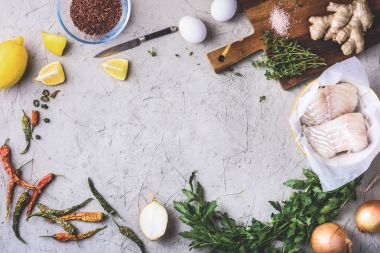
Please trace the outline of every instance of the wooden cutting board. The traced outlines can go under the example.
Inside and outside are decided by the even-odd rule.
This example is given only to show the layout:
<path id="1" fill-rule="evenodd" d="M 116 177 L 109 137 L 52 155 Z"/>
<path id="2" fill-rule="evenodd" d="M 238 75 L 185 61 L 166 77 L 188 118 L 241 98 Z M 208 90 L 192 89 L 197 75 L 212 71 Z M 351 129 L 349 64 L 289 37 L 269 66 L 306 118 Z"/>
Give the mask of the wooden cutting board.
<path id="1" fill-rule="evenodd" d="M 207 55 L 216 73 L 218 73 L 254 53 L 265 49 L 262 37 L 263 32 L 270 27 L 268 19 L 270 11 L 282 1 L 281 8 L 285 9 L 291 17 L 292 21 L 292 25 L 289 31 L 290 39 L 295 39 L 304 47 L 310 49 L 325 59 L 328 65 L 322 68 L 306 71 L 303 76 L 279 80 L 284 89 L 291 88 L 304 81 L 314 78 L 320 74 L 328 67 L 338 62 L 348 58 L 341 53 L 340 45 L 334 42 L 321 40 L 313 41 L 310 37 L 309 28 L 310 24 L 308 20 L 312 16 L 323 16 L 329 14 L 326 9 L 331 0 L 284 0 L 280 1 L 276 0 L 238 0 L 244 9 L 247 16 L 254 29 L 253 34 L 241 40 L 232 43 L 230 49 L 223 62 L 219 62 L 218 58 L 223 52 L 225 47 L 215 50 Z M 366 34 L 366 49 L 380 43 L 380 0 L 368 0 L 375 17 L 373 26 Z M 336 3 L 351 3 L 353 0 L 335 0 Z"/>

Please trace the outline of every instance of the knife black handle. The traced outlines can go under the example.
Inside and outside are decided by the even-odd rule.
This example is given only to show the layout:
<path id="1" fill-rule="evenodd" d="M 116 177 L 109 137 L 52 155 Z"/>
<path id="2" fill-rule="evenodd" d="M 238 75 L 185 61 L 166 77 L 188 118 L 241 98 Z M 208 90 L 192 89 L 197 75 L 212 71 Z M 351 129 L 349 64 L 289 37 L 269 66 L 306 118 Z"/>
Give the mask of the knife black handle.
<path id="1" fill-rule="evenodd" d="M 178 31 L 178 27 L 174 26 L 170 26 L 172 27 L 169 27 L 159 31 L 146 35 L 140 38 L 141 43 L 142 42 L 157 38 L 162 36 L 165 35 Z"/>

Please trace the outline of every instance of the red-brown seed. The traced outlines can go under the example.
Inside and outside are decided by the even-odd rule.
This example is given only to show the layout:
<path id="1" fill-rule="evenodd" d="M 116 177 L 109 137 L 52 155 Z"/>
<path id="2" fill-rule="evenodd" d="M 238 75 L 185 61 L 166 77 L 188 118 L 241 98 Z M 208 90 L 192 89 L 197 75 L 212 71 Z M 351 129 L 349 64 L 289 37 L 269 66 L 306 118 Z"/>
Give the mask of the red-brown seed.
<path id="1" fill-rule="evenodd" d="M 104 34 L 112 30 L 116 26 L 119 21 L 121 17 L 122 11 L 121 0 L 73 0 L 70 7 L 70 15 L 73 22 L 76 27 L 81 31 L 87 34 L 96 36 Z"/>

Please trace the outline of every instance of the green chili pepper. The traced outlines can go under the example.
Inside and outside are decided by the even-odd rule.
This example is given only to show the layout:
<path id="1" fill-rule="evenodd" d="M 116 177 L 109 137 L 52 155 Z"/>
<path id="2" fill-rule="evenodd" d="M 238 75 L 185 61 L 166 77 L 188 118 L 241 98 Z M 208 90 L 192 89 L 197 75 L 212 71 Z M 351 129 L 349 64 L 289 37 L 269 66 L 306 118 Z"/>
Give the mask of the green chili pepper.
<path id="1" fill-rule="evenodd" d="M 129 227 L 119 225 L 115 220 L 113 220 L 119 229 L 119 232 L 127 238 L 133 241 L 140 249 L 142 253 L 144 253 L 145 252 L 143 243 L 141 240 L 132 229 L 128 228 Z"/>
<path id="2" fill-rule="evenodd" d="M 24 110 L 23 111 L 22 124 L 22 128 L 24 133 L 26 142 L 26 146 L 23 152 L 21 152 L 21 154 L 25 154 L 28 152 L 30 145 L 32 137 L 32 133 L 30 120 L 28 116 L 26 114 Z"/>
<path id="3" fill-rule="evenodd" d="M 21 214 L 23 209 L 25 208 L 29 201 L 30 201 L 31 197 L 28 192 L 23 192 L 25 193 L 20 194 L 14 210 L 12 227 L 16 237 L 18 239 L 24 243 L 26 244 L 26 243 L 22 238 L 20 235 L 19 230 L 18 223 L 19 225 L 19 218 Z"/>
<path id="4" fill-rule="evenodd" d="M 93 198 L 89 198 L 79 204 L 63 210 L 58 210 L 52 209 L 43 204 L 39 203 L 37 205 L 38 209 L 43 213 L 45 213 L 56 216 L 63 216 L 71 213 L 83 207 L 93 200 Z"/>
<path id="5" fill-rule="evenodd" d="M 117 212 L 105 199 L 97 190 L 94 185 L 93 180 L 92 182 L 91 178 L 88 178 L 88 183 L 91 191 L 95 197 L 99 202 L 100 204 L 106 212 L 112 215 L 118 215 Z"/>
<path id="6" fill-rule="evenodd" d="M 6 206 L 5 210 L 6 214 L 5 218 L 6 220 L 9 216 L 10 209 L 12 200 L 13 200 L 14 191 L 17 184 L 16 185 L 15 181 L 10 178 L 8 181 L 6 197 Z M 17 176 L 21 178 L 22 168 L 34 160 L 32 159 L 15 170 Z"/>
<path id="7" fill-rule="evenodd" d="M 46 104 L 41 104 L 41 108 L 44 109 L 48 109 L 48 105 Z"/>
<path id="8" fill-rule="evenodd" d="M 61 226 L 67 232 L 71 234 L 76 234 L 77 232 L 75 227 L 70 223 L 56 216 L 50 214 L 44 213 L 34 213 L 27 218 L 27 220 L 31 217 L 35 216 L 44 218 L 50 220 L 54 221 L 57 224 Z"/>
<path id="9" fill-rule="evenodd" d="M 50 123 L 50 119 L 49 118 L 45 118 L 42 120 L 46 123 Z"/>

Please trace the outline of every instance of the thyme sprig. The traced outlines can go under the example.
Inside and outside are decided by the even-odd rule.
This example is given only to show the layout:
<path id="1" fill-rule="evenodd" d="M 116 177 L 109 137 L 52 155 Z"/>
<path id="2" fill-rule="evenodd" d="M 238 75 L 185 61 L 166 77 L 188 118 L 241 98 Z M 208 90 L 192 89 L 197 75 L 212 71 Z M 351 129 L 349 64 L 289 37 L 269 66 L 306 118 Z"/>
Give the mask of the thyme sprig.
<path id="1" fill-rule="evenodd" d="M 194 182 L 195 174 L 191 175 L 189 182 L 190 189 L 182 189 L 187 200 L 179 202 L 174 201 L 174 208 L 182 215 L 178 218 L 184 223 L 190 226 L 191 230 L 179 233 L 181 236 L 192 240 L 190 247 L 204 249 L 211 253 L 242 253 L 246 252 L 255 253 L 267 253 L 282 252 L 293 253 L 302 251 L 302 246 L 307 243 L 314 228 L 318 225 L 332 220 L 337 217 L 348 202 L 356 198 L 356 188 L 360 183 L 360 178 L 334 191 L 328 192 L 323 192 L 318 178 L 311 170 L 304 170 L 305 180 L 289 180 L 283 184 L 295 190 L 288 200 L 280 202 L 274 201 L 269 202 L 277 212 L 272 213 L 270 222 L 263 222 L 253 218 L 251 225 L 246 227 L 239 224 L 227 214 L 216 210 L 217 204 L 216 200 L 209 202 L 204 199 L 204 190 L 199 182 Z"/>
<path id="2" fill-rule="evenodd" d="M 158 54 L 156 48 L 152 47 L 152 49 L 151 50 L 147 50 L 147 51 L 152 57 L 156 57 Z"/>
<path id="3" fill-rule="evenodd" d="M 295 41 L 289 41 L 282 37 L 279 37 L 268 31 L 265 31 L 263 36 L 267 51 L 262 55 L 262 59 L 251 62 L 254 67 L 267 67 L 268 69 L 265 74 L 268 80 L 276 80 L 289 77 L 300 76 L 308 69 L 315 69 L 326 65 L 325 60 L 311 51 L 310 49 L 305 49 Z"/>

